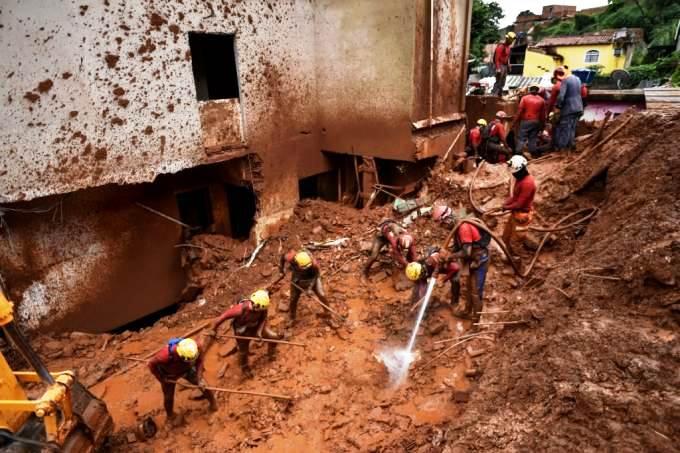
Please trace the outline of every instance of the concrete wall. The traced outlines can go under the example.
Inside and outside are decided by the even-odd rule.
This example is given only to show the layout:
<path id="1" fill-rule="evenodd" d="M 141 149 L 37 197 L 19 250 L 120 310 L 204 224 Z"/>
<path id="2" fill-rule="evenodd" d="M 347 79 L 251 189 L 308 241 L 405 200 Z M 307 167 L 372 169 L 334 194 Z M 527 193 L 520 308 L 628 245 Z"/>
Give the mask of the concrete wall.
<path id="1" fill-rule="evenodd" d="M 302 0 L 290 2 L 226 1 L 216 3 L 192 2 L 117 1 L 9 0 L 2 3 L 0 78 L 4 78 L 0 90 L 0 122 L 0 201 L 28 200 L 43 196 L 112 183 L 125 184 L 151 181 L 159 174 L 172 173 L 220 158 L 205 153 L 199 103 L 196 98 L 187 33 L 193 31 L 235 34 L 246 147 L 264 157 L 268 182 L 277 187 L 296 179 L 297 160 L 311 159 L 318 168 L 322 167 L 315 130 L 314 77 L 313 18 L 312 3 Z M 294 192 L 269 196 L 265 189 L 262 209 L 272 213 L 293 205 L 298 195 Z M 285 155 L 287 159 L 267 159 L 271 156 Z M 221 158 L 230 158 L 228 150 Z"/>
<path id="2" fill-rule="evenodd" d="M 266 235 L 268 226 L 289 216 L 298 199 L 298 179 L 329 170 L 329 163 L 321 149 L 406 160 L 443 154 L 463 122 L 458 120 L 413 134 L 412 123 L 434 115 L 461 114 L 467 44 L 466 37 L 469 10 L 466 0 L 433 0 L 435 58 L 432 96 L 429 89 L 430 1 L 394 0 L 383 2 L 360 0 L 223 0 L 219 2 L 93 0 L 71 1 L 5 0 L 0 7 L 0 122 L 0 201 L 32 210 L 63 201 L 65 215 L 56 223 L 52 213 L 14 214 L 8 217 L 14 247 L 0 237 L 0 271 L 8 281 L 22 317 L 30 326 L 82 327 L 77 318 L 103 317 L 91 330 L 106 329 L 174 302 L 183 284 L 175 248 L 181 234 L 177 226 L 139 211 L 134 202 L 147 200 L 146 184 L 208 164 L 229 161 L 249 153 L 257 156 L 258 221 L 253 234 Z M 188 32 L 234 34 L 241 100 L 197 102 Z M 173 184 L 153 184 L 153 202 L 168 215 L 177 215 Z"/>
<path id="3" fill-rule="evenodd" d="M 460 119 L 464 110 L 464 90 L 470 14 L 468 2 L 436 0 L 394 0 L 387 2 L 371 2 L 360 0 L 318 0 L 315 12 L 317 77 L 320 126 L 322 130 L 322 148 L 329 151 L 404 160 L 413 160 L 443 154 L 460 126 L 456 121 Z M 413 124 L 430 120 L 435 124 L 450 121 L 449 125 L 436 131 L 431 130 L 425 140 L 413 133 Z M 430 45 L 434 47 L 434 63 L 430 64 Z M 430 31 L 431 15 L 433 16 L 434 30 Z M 433 71 L 430 85 L 430 67 Z"/>

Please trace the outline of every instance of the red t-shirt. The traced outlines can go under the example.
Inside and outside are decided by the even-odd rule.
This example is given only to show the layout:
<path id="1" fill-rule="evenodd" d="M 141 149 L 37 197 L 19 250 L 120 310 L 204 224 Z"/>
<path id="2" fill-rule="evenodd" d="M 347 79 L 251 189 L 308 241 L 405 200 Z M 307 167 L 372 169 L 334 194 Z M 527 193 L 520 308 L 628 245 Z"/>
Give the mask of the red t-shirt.
<path id="1" fill-rule="evenodd" d="M 551 90 L 550 96 L 547 108 L 545 113 L 546 117 L 549 115 L 555 106 L 557 99 L 558 98 L 561 86 L 561 82 L 559 79 L 553 86 Z"/>
<path id="2" fill-rule="evenodd" d="M 148 361 L 148 366 L 153 375 L 160 380 L 163 378 L 174 379 L 182 377 L 194 367 L 200 370 L 203 358 L 201 352 L 201 346 L 199 342 L 199 355 L 197 360 L 193 362 L 186 362 L 177 355 L 176 350 L 176 345 L 171 348 L 167 345 L 155 354 L 153 358 Z"/>
<path id="3" fill-rule="evenodd" d="M 528 175 L 516 183 L 511 197 L 507 199 L 503 207 L 509 210 L 527 212 L 531 210 L 536 190 L 536 185 L 533 176 Z"/>
<path id="4" fill-rule="evenodd" d="M 494 63 L 497 71 L 500 70 L 502 66 L 508 65 L 509 61 L 510 53 L 510 46 L 504 43 L 501 43 L 496 46 L 494 53 Z"/>
<path id="5" fill-rule="evenodd" d="M 506 135 L 505 127 L 503 123 L 499 121 L 495 121 L 493 124 L 489 133 L 489 137 L 497 137 L 503 142 L 505 141 Z"/>
<path id="6" fill-rule="evenodd" d="M 482 142 L 482 136 L 481 131 L 479 127 L 474 127 L 476 128 L 471 129 L 469 133 L 469 140 L 471 144 L 471 145 L 476 146 L 474 147 L 479 146 Z"/>
<path id="7" fill-rule="evenodd" d="M 529 94 L 521 98 L 519 105 L 518 117 L 520 121 L 534 121 L 538 120 L 542 121 L 545 117 L 545 101 L 539 95 Z"/>
<path id="8" fill-rule="evenodd" d="M 462 223 L 457 232 L 459 241 L 461 245 L 471 244 L 480 240 L 481 238 L 479 231 L 475 226 L 468 223 Z"/>

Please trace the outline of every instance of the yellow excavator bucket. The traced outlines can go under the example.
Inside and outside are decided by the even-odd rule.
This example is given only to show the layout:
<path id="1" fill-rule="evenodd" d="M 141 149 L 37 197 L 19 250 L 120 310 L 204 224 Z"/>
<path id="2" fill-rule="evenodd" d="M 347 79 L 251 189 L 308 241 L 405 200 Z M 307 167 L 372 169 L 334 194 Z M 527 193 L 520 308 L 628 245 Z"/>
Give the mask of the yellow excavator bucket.
<path id="1" fill-rule="evenodd" d="M 27 400 L 27 396 L 22 387 L 14 375 L 12 370 L 9 366 L 4 356 L 0 352 L 0 400 L 7 401 L 20 401 Z M 4 429 L 13 432 L 17 432 L 29 418 L 31 414 L 26 412 L 0 410 L 0 429 Z"/>

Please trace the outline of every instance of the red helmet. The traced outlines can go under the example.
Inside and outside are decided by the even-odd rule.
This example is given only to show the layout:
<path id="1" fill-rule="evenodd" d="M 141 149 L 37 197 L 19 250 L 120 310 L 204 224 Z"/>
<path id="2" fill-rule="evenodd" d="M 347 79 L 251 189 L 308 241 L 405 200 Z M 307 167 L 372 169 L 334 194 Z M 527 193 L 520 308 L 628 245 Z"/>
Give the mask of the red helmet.
<path id="1" fill-rule="evenodd" d="M 402 234 L 399 238 L 399 244 L 402 249 L 406 249 L 410 248 L 414 241 L 413 238 L 410 234 Z"/>
<path id="2" fill-rule="evenodd" d="M 438 205 L 433 208 L 433 212 L 432 216 L 433 220 L 438 221 L 440 221 L 451 215 L 451 208 L 447 206 L 443 205 Z"/>
<path id="3" fill-rule="evenodd" d="M 507 118 L 507 114 L 502 110 L 496 112 L 496 118 L 500 119 L 504 119 Z"/>

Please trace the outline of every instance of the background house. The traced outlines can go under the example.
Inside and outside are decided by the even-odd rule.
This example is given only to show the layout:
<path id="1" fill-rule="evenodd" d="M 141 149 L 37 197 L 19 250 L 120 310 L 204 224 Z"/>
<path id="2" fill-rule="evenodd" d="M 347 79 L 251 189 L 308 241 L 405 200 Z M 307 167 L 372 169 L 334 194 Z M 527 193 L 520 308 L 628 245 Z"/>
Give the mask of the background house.
<path id="1" fill-rule="evenodd" d="M 608 74 L 617 69 L 624 69 L 630 65 L 634 50 L 643 43 L 643 29 L 620 29 L 616 30 L 604 30 L 597 32 L 574 36 L 562 36 L 546 38 L 528 48 L 525 55 L 523 76 L 539 76 L 551 71 L 558 66 L 567 65 L 572 69 L 594 67 L 599 67 L 602 74 Z"/>

